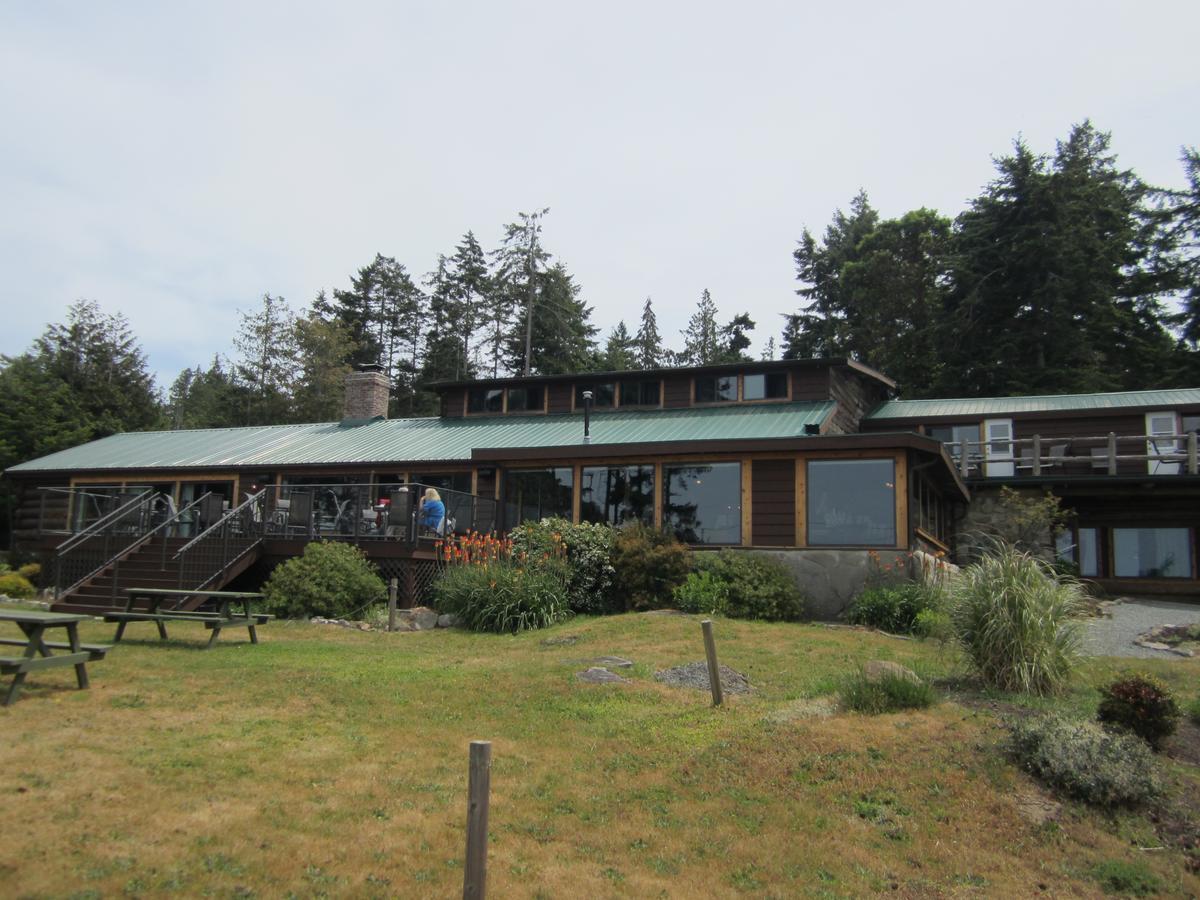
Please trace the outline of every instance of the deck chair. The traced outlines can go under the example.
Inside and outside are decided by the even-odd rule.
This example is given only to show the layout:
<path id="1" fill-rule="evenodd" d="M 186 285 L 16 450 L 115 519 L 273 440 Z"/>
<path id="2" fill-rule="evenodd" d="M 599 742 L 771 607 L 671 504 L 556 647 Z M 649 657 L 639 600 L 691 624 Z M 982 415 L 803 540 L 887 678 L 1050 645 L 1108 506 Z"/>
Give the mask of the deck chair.
<path id="1" fill-rule="evenodd" d="M 289 496 L 285 529 L 285 534 L 291 535 L 295 531 L 307 536 L 311 535 L 313 516 L 313 494 L 306 492 L 294 492 Z"/>
<path id="2" fill-rule="evenodd" d="M 210 494 L 202 498 L 199 509 L 199 530 L 203 531 L 211 526 L 221 519 L 224 513 L 224 498 L 219 494 Z"/>

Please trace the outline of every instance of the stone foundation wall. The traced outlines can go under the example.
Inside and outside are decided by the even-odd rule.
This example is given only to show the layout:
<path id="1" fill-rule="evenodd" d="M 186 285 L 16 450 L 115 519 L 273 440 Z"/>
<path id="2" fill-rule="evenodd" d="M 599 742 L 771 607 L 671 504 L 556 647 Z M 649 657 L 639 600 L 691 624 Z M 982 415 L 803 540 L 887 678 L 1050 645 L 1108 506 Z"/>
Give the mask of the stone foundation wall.
<path id="1" fill-rule="evenodd" d="M 870 551 L 857 549 L 786 549 L 782 550 L 758 550 L 754 552 L 773 558 L 784 564 L 808 599 L 807 614 L 816 620 L 834 620 L 842 618 L 854 597 L 860 593 L 873 570 Z"/>

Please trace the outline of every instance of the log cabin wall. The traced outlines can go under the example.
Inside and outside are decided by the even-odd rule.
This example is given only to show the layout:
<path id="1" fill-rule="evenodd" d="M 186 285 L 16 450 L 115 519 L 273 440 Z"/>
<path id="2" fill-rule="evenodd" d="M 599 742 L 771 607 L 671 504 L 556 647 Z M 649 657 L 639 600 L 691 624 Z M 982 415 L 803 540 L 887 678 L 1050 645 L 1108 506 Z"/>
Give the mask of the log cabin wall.
<path id="1" fill-rule="evenodd" d="M 559 413 L 568 413 L 572 411 L 573 392 L 571 383 L 560 382 L 547 385 L 548 400 L 548 412 L 552 414 Z"/>
<path id="2" fill-rule="evenodd" d="M 449 388 L 441 393 L 441 399 L 440 416 L 448 418 L 456 418 L 463 417 L 465 413 L 465 402 L 466 388 Z"/>
<path id="3" fill-rule="evenodd" d="M 793 369 L 791 373 L 791 400 L 796 401 L 823 401 L 830 398 L 830 369 L 805 367 Z"/>
<path id="4" fill-rule="evenodd" d="M 692 405 L 692 381 L 690 375 L 668 376 L 663 378 L 663 408 L 684 408 Z"/>

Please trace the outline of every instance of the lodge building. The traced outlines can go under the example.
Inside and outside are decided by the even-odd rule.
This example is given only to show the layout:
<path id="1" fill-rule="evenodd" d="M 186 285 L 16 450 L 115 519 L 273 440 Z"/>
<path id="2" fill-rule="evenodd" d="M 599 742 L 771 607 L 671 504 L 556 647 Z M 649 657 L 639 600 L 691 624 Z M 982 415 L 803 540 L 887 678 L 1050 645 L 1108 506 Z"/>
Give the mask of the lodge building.
<path id="1" fill-rule="evenodd" d="M 451 382 L 436 385 L 441 415 L 425 418 L 387 419 L 388 379 L 372 367 L 348 376 L 343 420 L 329 423 L 117 434 L 7 469 L 20 497 L 13 535 L 21 547 L 43 551 L 56 567 L 61 609 L 101 606 L 132 577 L 198 588 L 252 579 L 316 538 L 354 540 L 388 572 L 404 575 L 412 601 L 432 576 L 432 535 L 419 528 L 419 495 L 427 486 L 440 490 L 448 513 L 438 532 L 506 530 L 527 519 L 551 516 L 618 525 L 635 520 L 668 529 L 696 548 L 741 547 L 770 552 L 787 561 L 823 616 L 843 610 L 879 556 L 920 550 L 954 557 L 959 533 L 992 508 L 1000 486 L 1059 496 L 1074 515 L 1058 549 L 1087 578 L 1110 590 L 1200 594 L 1196 545 L 1200 514 L 1196 437 L 1200 422 L 1200 389 L 959 400 L 894 400 L 896 385 L 883 374 L 850 359 L 810 359 L 682 368 Z"/>

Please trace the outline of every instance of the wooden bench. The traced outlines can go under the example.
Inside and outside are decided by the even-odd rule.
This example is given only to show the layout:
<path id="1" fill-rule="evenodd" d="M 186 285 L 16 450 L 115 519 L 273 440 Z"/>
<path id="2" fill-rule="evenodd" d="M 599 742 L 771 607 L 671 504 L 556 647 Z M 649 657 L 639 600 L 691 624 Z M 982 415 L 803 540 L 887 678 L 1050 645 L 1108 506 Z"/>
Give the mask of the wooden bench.
<path id="1" fill-rule="evenodd" d="M 87 652 L 89 656 L 88 661 L 98 661 L 104 659 L 105 655 L 112 649 L 112 645 L 85 644 L 81 643 L 77 652 Z M 42 646 L 52 650 L 72 650 L 71 645 L 65 642 L 42 641 Z M 28 642 L 23 640 L 10 638 L 0 638 L 0 645 L 26 646 Z"/>
<path id="2" fill-rule="evenodd" d="M 113 642 L 120 642 L 128 624 L 132 622 L 155 622 L 161 640 L 168 640 L 166 623 L 172 621 L 202 622 L 211 633 L 207 648 L 214 646 L 223 628 L 247 626 L 251 643 L 258 644 L 257 627 L 266 624 L 273 619 L 273 615 L 250 612 L 250 602 L 263 596 L 256 593 L 127 588 L 128 597 L 125 609 L 104 612 L 104 622 L 119 624 Z M 162 605 L 169 599 L 177 600 L 195 596 L 206 596 L 219 602 L 218 612 L 192 611 L 171 609 L 163 610 Z M 244 609 L 243 613 L 233 613 L 230 605 L 235 602 L 242 602 Z M 147 609 L 139 610 L 134 608 L 138 600 L 145 600 Z"/>

